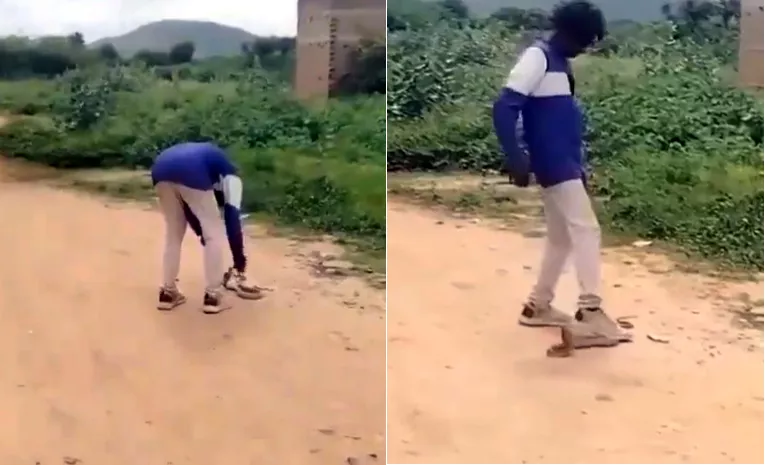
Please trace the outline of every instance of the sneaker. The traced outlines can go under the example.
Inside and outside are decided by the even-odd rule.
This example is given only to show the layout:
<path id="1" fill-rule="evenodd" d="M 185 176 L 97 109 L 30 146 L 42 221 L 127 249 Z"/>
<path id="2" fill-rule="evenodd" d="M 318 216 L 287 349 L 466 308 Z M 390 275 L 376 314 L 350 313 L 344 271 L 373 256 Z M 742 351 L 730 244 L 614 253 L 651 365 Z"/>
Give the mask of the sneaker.
<path id="1" fill-rule="evenodd" d="M 202 311 L 207 314 L 216 314 L 228 309 L 231 308 L 231 305 L 227 303 L 223 297 L 222 293 L 216 292 L 207 291 L 204 296 L 203 303 Z"/>
<path id="2" fill-rule="evenodd" d="M 571 316 L 560 311 L 549 305 L 542 306 L 530 302 L 523 305 L 523 309 L 519 318 L 519 324 L 532 327 L 561 327 L 569 324 L 574 320 Z"/>
<path id="3" fill-rule="evenodd" d="M 169 311 L 181 305 L 186 302 L 186 297 L 176 288 L 162 287 L 159 292 L 157 309 L 164 311 Z"/>
<path id="4" fill-rule="evenodd" d="M 237 296 L 244 299 L 252 300 L 256 300 L 264 297 L 264 293 L 265 289 L 254 284 L 249 283 L 245 274 L 241 272 L 237 271 L 232 268 L 227 271 L 224 275 L 223 284 L 226 289 L 236 292 Z"/>
<path id="5" fill-rule="evenodd" d="M 632 342 L 634 336 L 620 327 L 618 323 L 612 320 L 601 308 L 593 309 L 577 310 L 573 323 L 561 328 L 561 336 L 562 342 L 548 349 L 548 355 L 554 357 L 566 357 L 572 355 L 574 349 L 579 349 L 597 347 L 613 347 L 623 342 Z"/>

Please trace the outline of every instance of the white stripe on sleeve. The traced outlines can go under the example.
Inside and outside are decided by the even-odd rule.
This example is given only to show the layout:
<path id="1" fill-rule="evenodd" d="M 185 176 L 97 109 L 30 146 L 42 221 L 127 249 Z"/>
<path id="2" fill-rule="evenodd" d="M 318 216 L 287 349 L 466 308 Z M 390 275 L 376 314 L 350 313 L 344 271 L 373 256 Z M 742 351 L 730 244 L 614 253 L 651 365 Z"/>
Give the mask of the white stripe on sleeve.
<path id="1" fill-rule="evenodd" d="M 221 180 L 221 185 L 224 197 L 226 203 L 240 210 L 241 206 L 243 190 L 243 184 L 241 178 L 235 175 L 227 175 Z"/>
<path id="2" fill-rule="evenodd" d="M 547 60 L 544 51 L 538 47 L 528 47 L 511 70 L 506 82 L 505 87 L 526 96 L 532 94 L 538 87 L 545 75 L 547 68 Z"/>

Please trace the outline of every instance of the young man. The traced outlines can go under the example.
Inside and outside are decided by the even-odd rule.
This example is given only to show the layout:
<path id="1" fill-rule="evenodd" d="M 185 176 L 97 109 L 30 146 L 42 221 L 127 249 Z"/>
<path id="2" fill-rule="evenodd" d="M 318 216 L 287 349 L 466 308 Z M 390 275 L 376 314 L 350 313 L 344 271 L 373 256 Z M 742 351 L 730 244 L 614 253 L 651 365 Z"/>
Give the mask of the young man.
<path id="1" fill-rule="evenodd" d="M 493 116 L 495 130 L 506 157 L 505 166 L 515 184 L 520 187 L 528 187 L 531 172 L 541 186 L 547 231 L 546 244 L 538 280 L 522 310 L 519 323 L 530 326 L 562 326 L 563 345 L 553 347 L 549 353 L 555 355 L 571 349 L 598 346 L 614 346 L 632 338 L 603 312 L 600 294 L 601 267 L 600 258 L 600 228 L 587 193 L 583 151 L 584 119 L 574 96 L 574 80 L 569 61 L 603 38 L 605 34 L 605 22 L 602 12 L 588 1 L 571 1 L 558 6 L 552 14 L 553 34 L 546 40 L 541 40 L 525 50 L 511 71 L 506 83 L 494 105 Z M 567 259 L 572 254 L 580 289 L 577 311 L 574 319 L 552 307 L 555 289 Z M 515 125 L 522 112 L 523 136 L 527 146 L 528 156 L 520 149 Z"/>
<path id="2" fill-rule="evenodd" d="M 201 240 L 204 247 L 205 289 L 202 309 L 206 313 L 217 313 L 231 307 L 224 301 L 222 291 L 224 286 L 237 292 L 240 297 L 254 299 L 262 296 L 262 288 L 248 284 L 245 275 L 247 260 L 244 253 L 243 232 L 240 217 L 240 212 L 243 186 L 235 168 L 222 149 L 211 143 L 181 143 L 164 150 L 155 160 L 151 170 L 152 177 L 166 225 L 165 246 L 163 260 L 163 284 L 159 293 L 158 310 L 170 310 L 184 303 L 186 299 L 176 285 L 180 265 L 182 241 L 188 224 Z M 233 268 L 224 273 L 223 255 L 224 241 L 227 236 L 233 259 Z"/>

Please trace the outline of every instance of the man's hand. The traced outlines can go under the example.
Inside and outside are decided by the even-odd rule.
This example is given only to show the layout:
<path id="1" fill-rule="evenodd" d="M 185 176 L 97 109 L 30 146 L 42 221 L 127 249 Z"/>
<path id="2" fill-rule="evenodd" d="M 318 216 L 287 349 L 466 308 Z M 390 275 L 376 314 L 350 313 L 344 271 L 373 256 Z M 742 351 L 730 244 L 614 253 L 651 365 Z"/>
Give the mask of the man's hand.
<path id="1" fill-rule="evenodd" d="M 523 173 L 515 173 L 509 172 L 509 181 L 514 185 L 518 187 L 525 188 L 530 185 L 530 173 L 527 172 Z"/>
<path id="2" fill-rule="evenodd" d="M 528 166 L 525 154 L 524 154 L 514 160 L 520 160 L 520 163 L 511 163 L 510 158 L 506 158 L 504 164 L 503 169 L 508 175 L 509 182 L 518 187 L 524 188 L 530 186 L 530 172 L 527 166 Z"/>

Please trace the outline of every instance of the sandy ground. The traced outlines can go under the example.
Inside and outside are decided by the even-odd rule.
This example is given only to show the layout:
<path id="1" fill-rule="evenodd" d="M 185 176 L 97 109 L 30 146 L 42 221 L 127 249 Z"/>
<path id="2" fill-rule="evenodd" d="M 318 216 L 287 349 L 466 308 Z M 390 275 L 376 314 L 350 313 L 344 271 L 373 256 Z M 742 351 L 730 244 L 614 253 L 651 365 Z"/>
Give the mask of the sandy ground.
<path id="1" fill-rule="evenodd" d="M 233 309 L 216 316 L 200 313 L 202 287 L 201 248 L 190 233 L 185 244 L 181 284 L 190 301 L 171 314 L 155 311 L 163 225 L 159 214 L 143 206 L 109 202 L 103 199 L 33 183 L 17 183 L 0 180 L 0 404 L 0 463 L 4 465 L 183 465 L 238 464 L 319 465 L 384 463 L 385 385 L 384 294 L 355 279 L 334 280 L 313 275 L 304 253 L 311 246 L 260 234 L 248 241 L 253 275 L 259 283 L 279 288 L 267 299 L 257 302 L 236 301 Z"/>
<path id="2" fill-rule="evenodd" d="M 581 351 L 569 359 L 546 359 L 545 348 L 558 341 L 556 330 L 522 328 L 515 323 L 522 302 L 533 283 L 543 241 L 467 219 L 456 219 L 397 202 L 388 202 L 388 456 L 390 463 L 763 463 L 763 366 L 762 333 L 731 312 L 729 306 L 740 305 L 747 292 L 751 299 L 762 299 L 762 283 L 731 284 L 662 268 L 662 260 L 639 259 L 611 251 L 606 258 L 604 295 L 608 310 L 615 316 L 634 316 L 636 342 L 616 348 Z M 573 312 L 576 284 L 570 268 L 561 281 L 558 305 Z"/>

